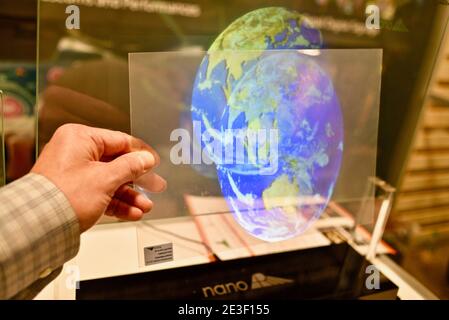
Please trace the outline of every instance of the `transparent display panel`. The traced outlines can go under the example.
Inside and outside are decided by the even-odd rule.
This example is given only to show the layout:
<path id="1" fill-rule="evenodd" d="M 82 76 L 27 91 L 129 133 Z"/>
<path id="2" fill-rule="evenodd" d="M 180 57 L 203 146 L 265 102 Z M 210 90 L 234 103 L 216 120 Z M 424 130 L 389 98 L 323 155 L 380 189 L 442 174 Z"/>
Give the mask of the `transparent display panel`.
<path id="1" fill-rule="evenodd" d="M 374 191 L 369 180 L 375 176 L 380 82 L 382 51 L 375 49 L 365 50 L 297 50 L 139 53 L 129 54 L 129 74 L 131 117 L 131 133 L 156 148 L 161 158 L 161 165 L 155 170 L 168 180 L 168 190 L 161 194 L 145 193 L 145 185 L 136 183 L 137 188 L 148 195 L 156 204 L 149 219 L 158 219 L 162 226 L 156 232 L 183 237 L 182 226 L 172 231 L 164 229 L 163 219 L 185 216 L 196 223 L 188 228 L 196 229 L 198 238 L 180 239 L 200 247 L 195 249 L 232 256 L 237 253 L 255 255 L 263 251 L 276 252 L 290 247 L 307 246 L 309 236 L 311 243 L 324 245 L 331 243 L 329 239 L 316 229 L 337 222 L 347 227 L 355 223 L 371 226 L 374 218 Z M 147 231 L 159 225 L 149 222 L 138 229 L 142 247 L 151 246 L 153 233 Z"/>

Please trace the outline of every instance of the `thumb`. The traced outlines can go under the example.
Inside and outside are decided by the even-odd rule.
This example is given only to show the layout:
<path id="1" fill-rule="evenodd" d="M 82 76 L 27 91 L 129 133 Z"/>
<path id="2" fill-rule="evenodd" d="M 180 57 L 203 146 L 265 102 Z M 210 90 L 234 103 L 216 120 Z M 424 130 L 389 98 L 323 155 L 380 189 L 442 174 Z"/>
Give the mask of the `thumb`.
<path id="1" fill-rule="evenodd" d="M 151 152 L 147 151 L 137 151 L 133 152 L 130 152 L 120 156 L 110 162 L 106 163 L 106 168 L 108 176 L 112 177 L 114 190 L 124 184 L 135 180 L 155 166 L 156 161 L 154 156 Z"/>

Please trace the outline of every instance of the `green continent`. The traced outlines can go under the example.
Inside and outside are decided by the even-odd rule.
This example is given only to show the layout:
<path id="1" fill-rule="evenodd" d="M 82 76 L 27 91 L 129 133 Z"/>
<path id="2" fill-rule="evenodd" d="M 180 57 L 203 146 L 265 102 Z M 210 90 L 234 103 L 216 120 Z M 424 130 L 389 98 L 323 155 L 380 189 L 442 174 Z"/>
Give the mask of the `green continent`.
<path id="1" fill-rule="evenodd" d="M 298 26 L 301 26 L 305 18 L 296 12 L 279 7 L 269 7 L 250 12 L 236 20 L 227 28 L 219 36 L 210 47 L 210 51 L 229 50 L 266 50 L 265 36 L 270 37 L 272 43 L 276 41 L 275 36 L 286 30 L 286 36 L 277 44 L 281 45 L 285 44 L 291 34 L 299 32 L 298 28 L 293 28 L 289 23 L 290 20 L 296 20 Z M 308 46 L 309 42 L 300 36 L 299 43 Z"/>
<path id="2" fill-rule="evenodd" d="M 209 62 L 204 83 L 200 84 L 200 88 L 210 88 L 210 76 L 215 67 L 222 62 L 225 61 L 228 72 L 227 83 L 223 89 L 227 98 L 229 97 L 231 84 L 231 79 L 238 80 L 242 75 L 242 68 L 244 63 L 250 61 L 259 57 L 267 47 L 266 38 L 269 37 L 272 43 L 280 46 L 285 45 L 291 35 L 300 32 L 299 27 L 292 27 L 289 21 L 296 20 L 297 25 L 300 26 L 305 23 L 305 18 L 298 13 L 279 7 L 269 7 L 260 9 L 250 12 L 236 20 L 223 31 L 213 43 L 209 49 Z M 291 44 L 292 47 L 299 45 L 306 47 L 311 47 L 310 42 L 300 35 Z M 284 38 L 276 42 L 276 36 L 283 32 L 285 32 Z M 228 50 L 235 50 L 240 52 L 234 54 L 225 51 Z"/>
<path id="3" fill-rule="evenodd" d="M 269 188 L 265 189 L 262 195 L 263 202 L 266 210 L 271 210 L 275 208 L 282 208 L 285 213 L 293 215 L 296 214 L 297 210 L 296 206 L 299 193 L 299 188 L 296 179 L 290 182 L 289 177 L 285 174 L 284 174 L 277 178 L 276 178 Z"/>

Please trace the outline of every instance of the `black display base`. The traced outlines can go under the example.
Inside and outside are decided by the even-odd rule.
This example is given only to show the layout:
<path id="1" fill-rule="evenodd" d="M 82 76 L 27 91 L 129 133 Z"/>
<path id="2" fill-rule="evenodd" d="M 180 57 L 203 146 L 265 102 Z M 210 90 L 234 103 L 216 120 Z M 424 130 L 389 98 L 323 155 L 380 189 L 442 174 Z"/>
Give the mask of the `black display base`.
<path id="1" fill-rule="evenodd" d="M 261 256 L 228 261 L 220 261 L 211 263 L 171 269 L 92 280 L 82 281 L 76 295 L 77 299 L 237 299 L 241 300 L 252 299 L 396 299 L 398 288 L 377 270 L 373 269 L 367 261 L 345 242 L 337 245 Z"/>

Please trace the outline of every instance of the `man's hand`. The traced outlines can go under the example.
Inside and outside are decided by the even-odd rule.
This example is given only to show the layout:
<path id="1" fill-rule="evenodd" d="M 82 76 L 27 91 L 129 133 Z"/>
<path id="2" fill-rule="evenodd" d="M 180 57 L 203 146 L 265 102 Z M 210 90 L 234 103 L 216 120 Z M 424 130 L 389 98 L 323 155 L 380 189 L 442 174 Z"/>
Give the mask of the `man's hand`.
<path id="1" fill-rule="evenodd" d="M 132 189 L 128 184 L 137 180 L 151 192 L 162 192 L 166 187 L 166 181 L 159 176 L 149 171 L 159 164 L 159 157 L 156 152 L 142 141 L 121 132 L 94 128 L 73 124 L 68 124 L 60 127 L 43 150 L 31 172 L 43 175 L 59 187 L 68 199 L 77 215 L 79 220 L 81 233 L 93 226 L 103 213 L 127 220 L 139 220 L 143 214 L 150 211 L 153 205 L 148 198 Z"/>

